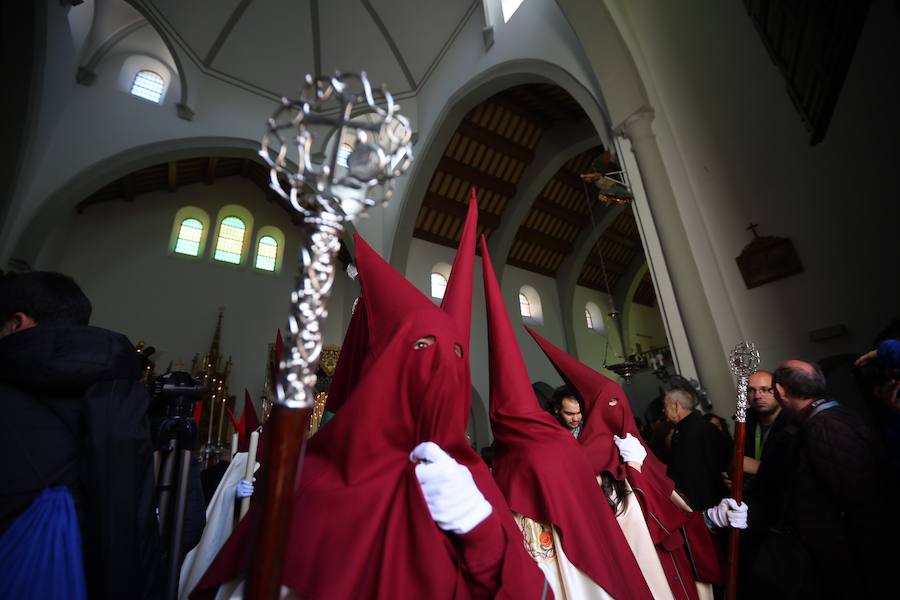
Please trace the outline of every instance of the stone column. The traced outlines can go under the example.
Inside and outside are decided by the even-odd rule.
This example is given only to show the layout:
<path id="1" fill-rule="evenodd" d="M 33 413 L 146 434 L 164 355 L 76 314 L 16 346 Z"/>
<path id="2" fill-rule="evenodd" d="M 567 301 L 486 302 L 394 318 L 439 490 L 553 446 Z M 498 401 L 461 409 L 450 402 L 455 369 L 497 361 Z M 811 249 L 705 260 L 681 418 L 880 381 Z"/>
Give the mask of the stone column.
<path id="1" fill-rule="evenodd" d="M 643 184 L 661 247 L 666 268 L 671 279 L 678 310 L 684 326 L 700 381 L 719 411 L 729 413 L 734 401 L 735 387 L 727 365 L 727 360 L 704 289 L 661 154 L 651 127 L 654 115 L 651 109 L 636 112 L 626 119 L 621 129 L 630 142 Z"/>

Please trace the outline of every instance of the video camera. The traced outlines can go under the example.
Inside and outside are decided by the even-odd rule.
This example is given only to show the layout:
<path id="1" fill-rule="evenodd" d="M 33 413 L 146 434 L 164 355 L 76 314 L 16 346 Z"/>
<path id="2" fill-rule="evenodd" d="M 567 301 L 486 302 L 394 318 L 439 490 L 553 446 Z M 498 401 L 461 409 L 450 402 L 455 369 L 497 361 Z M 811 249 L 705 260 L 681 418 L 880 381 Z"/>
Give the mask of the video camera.
<path id="1" fill-rule="evenodd" d="M 165 408 L 165 417 L 176 417 L 191 418 L 194 404 L 202 398 L 204 391 L 204 386 L 200 377 L 181 371 L 171 371 L 157 377 L 154 381 L 152 395 L 153 403 L 161 408 Z"/>

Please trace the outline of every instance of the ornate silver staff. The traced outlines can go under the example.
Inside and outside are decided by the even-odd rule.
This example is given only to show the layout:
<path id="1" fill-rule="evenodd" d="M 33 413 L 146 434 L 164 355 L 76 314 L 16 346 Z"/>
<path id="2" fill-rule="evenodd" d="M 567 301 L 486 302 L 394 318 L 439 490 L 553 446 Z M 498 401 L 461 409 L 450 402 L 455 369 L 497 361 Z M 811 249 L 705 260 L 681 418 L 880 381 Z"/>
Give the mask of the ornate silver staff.
<path id="1" fill-rule="evenodd" d="M 266 474 L 260 495 L 254 559 L 245 597 L 257 600 L 279 598 L 293 504 L 293 493 L 301 467 L 301 454 L 310 413 L 314 405 L 316 373 L 322 346 L 322 330 L 336 271 L 336 260 L 344 223 L 391 199 L 394 178 L 404 173 L 411 163 L 411 128 L 385 87 L 373 89 L 365 74 L 336 74 L 330 77 L 307 77 L 298 99 L 282 98 L 281 106 L 269 120 L 260 154 L 270 166 L 270 186 L 302 215 L 307 238 L 301 251 L 301 270 L 291 300 L 286 355 L 281 364 L 281 377 L 277 387 L 277 396 L 267 428 Z M 313 153 L 314 142 L 332 136 L 323 153 Z M 289 163 L 288 151 L 296 147 L 297 168 Z M 354 111 L 363 113 L 351 121 Z"/>
<path id="2" fill-rule="evenodd" d="M 743 490 L 743 466 L 746 431 L 746 415 L 748 407 L 747 392 L 748 378 L 758 367 L 760 363 L 760 355 L 753 342 L 740 341 L 729 354 L 729 362 L 732 373 L 738 378 L 735 420 L 734 455 L 732 471 L 732 495 L 739 504 L 742 500 Z M 740 530 L 732 529 L 730 533 L 728 560 L 728 572 L 726 582 L 726 600 L 736 600 L 739 551 L 739 540 Z"/>

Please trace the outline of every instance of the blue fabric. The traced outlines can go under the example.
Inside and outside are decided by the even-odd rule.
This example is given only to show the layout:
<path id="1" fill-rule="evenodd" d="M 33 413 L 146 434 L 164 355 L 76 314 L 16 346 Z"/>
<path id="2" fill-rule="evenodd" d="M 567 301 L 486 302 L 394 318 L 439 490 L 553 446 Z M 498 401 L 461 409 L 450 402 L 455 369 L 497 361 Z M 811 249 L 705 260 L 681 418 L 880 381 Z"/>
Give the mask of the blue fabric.
<path id="1" fill-rule="evenodd" d="M 0 539 L 0 598 L 14 598 L 23 600 L 54 599 L 83 600 L 87 598 L 85 575 L 83 565 L 80 529 L 71 494 L 66 487 L 47 488 L 34 501 L 10 526 Z"/>
<path id="2" fill-rule="evenodd" d="M 882 364 L 889 368 L 900 368 L 900 341 L 891 339 L 888 339 L 881 342 L 878 346 L 877 351 L 877 355 Z"/>

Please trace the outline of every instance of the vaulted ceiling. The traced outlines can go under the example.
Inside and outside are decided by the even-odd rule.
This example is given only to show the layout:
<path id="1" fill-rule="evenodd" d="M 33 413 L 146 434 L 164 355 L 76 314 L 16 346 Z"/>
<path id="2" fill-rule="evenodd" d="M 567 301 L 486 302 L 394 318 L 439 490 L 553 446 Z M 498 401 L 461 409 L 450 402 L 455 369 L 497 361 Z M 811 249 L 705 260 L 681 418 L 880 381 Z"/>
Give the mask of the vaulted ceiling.
<path id="1" fill-rule="evenodd" d="M 482 3 L 474 1 L 419 0 L 413 3 L 379 0 L 208 0 L 131 0 L 140 5 L 166 33 L 177 39 L 204 73 L 276 101 L 286 92 L 296 88 L 299 76 L 305 73 L 328 74 L 352 65 L 364 65 L 373 82 L 385 83 L 398 99 L 412 95 L 428 78 L 466 21 Z"/>

